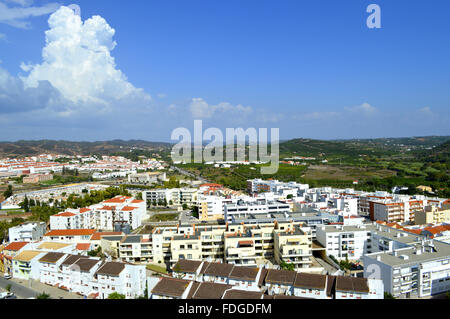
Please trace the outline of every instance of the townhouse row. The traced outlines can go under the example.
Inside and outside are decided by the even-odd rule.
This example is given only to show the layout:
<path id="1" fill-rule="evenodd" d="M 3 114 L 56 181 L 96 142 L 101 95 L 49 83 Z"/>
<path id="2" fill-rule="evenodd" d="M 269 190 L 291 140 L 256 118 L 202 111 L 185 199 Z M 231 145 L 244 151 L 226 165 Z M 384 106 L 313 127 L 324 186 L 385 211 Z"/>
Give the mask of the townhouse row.
<path id="1" fill-rule="evenodd" d="M 14 278 L 29 279 L 39 280 L 42 283 L 84 296 L 92 298 L 106 299 L 112 293 L 116 292 L 124 295 L 128 299 L 133 299 L 145 295 L 146 270 L 144 265 L 136 265 L 120 262 L 107 261 L 96 258 L 61 252 L 47 252 L 32 250 L 25 250 L 13 258 L 13 266 L 12 273 Z"/>
<path id="2" fill-rule="evenodd" d="M 173 269 L 173 278 L 160 278 L 148 277 L 148 284 L 149 298 L 156 299 L 253 299 L 280 298 L 329 299 L 384 299 L 384 289 L 382 280 L 351 277 L 335 276 L 307 273 L 298 273 L 294 271 L 248 267 L 222 263 L 215 263 L 187 260 L 180 260 Z"/>

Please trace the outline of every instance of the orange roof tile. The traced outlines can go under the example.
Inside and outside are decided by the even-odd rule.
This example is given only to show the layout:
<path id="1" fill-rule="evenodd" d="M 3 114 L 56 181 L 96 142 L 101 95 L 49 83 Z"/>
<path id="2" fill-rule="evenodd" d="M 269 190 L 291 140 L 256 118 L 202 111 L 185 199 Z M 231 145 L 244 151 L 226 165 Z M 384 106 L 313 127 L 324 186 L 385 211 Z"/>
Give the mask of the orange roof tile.
<path id="1" fill-rule="evenodd" d="M 91 245 L 90 243 L 79 243 L 76 245 L 76 249 L 79 250 L 81 250 L 86 251 L 84 250 L 89 250 Z"/>
<path id="2" fill-rule="evenodd" d="M 90 239 L 91 241 L 94 240 L 100 240 L 102 236 L 110 236 L 119 235 L 123 235 L 123 233 L 121 232 L 97 232 L 93 234 Z"/>
<path id="3" fill-rule="evenodd" d="M 64 213 L 60 213 L 56 215 L 53 216 L 57 217 L 67 217 L 76 216 L 76 214 L 75 213 L 67 212 L 62 212 Z"/>
<path id="4" fill-rule="evenodd" d="M 3 249 L 5 250 L 19 251 L 17 250 L 19 250 L 28 244 L 30 242 L 15 242 L 11 243 L 7 246 Z"/>
<path id="5" fill-rule="evenodd" d="M 138 208 L 136 207 L 126 206 L 121 209 L 123 211 L 132 211 Z"/>

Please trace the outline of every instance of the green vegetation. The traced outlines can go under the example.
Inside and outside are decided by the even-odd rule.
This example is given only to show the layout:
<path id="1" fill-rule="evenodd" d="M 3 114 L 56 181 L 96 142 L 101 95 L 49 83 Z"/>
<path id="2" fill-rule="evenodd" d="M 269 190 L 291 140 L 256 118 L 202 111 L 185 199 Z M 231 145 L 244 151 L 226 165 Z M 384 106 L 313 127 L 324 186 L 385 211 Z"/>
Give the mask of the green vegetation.
<path id="1" fill-rule="evenodd" d="M 49 294 L 46 294 L 44 291 L 43 293 L 37 296 L 36 295 L 36 299 L 51 299 Z"/>
<path id="2" fill-rule="evenodd" d="M 5 287 L 5 289 L 7 292 L 11 292 L 12 286 L 13 285 L 9 284 Z"/>
<path id="3" fill-rule="evenodd" d="M 150 222 L 154 222 L 169 221 L 173 221 L 178 219 L 179 214 L 177 213 L 175 214 L 157 214 L 153 216 L 149 219 Z"/>
<path id="4" fill-rule="evenodd" d="M 125 299 L 125 295 L 117 293 L 118 292 L 113 292 L 115 293 L 111 293 L 108 297 L 108 299 Z"/>
<path id="5" fill-rule="evenodd" d="M 384 299 L 396 299 L 396 298 L 392 296 L 393 295 L 387 292 L 385 292 L 384 295 Z"/>
<path id="6" fill-rule="evenodd" d="M 284 270 L 294 271 L 295 269 L 295 265 L 291 263 L 287 263 L 283 261 L 280 264 L 280 268 Z"/>
<path id="7" fill-rule="evenodd" d="M 163 267 L 156 265 L 151 264 L 147 264 L 146 267 L 148 270 L 163 274 L 167 274 L 168 273 L 166 268 L 164 267 Z"/>
<path id="8" fill-rule="evenodd" d="M 8 198 L 12 196 L 13 194 L 13 187 L 10 185 L 8 185 L 6 190 L 3 192 L 3 196 L 6 198 Z"/>
<path id="9" fill-rule="evenodd" d="M 92 250 L 88 252 L 88 256 L 93 257 L 101 257 L 103 256 L 101 247 L 98 247 L 96 250 Z"/>
<path id="10" fill-rule="evenodd" d="M 7 238 L 8 234 L 8 230 L 9 228 L 17 226 L 25 222 L 25 219 L 21 218 L 13 218 L 10 222 L 2 221 L 0 221 L 0 242 L 2 242 Z"/>

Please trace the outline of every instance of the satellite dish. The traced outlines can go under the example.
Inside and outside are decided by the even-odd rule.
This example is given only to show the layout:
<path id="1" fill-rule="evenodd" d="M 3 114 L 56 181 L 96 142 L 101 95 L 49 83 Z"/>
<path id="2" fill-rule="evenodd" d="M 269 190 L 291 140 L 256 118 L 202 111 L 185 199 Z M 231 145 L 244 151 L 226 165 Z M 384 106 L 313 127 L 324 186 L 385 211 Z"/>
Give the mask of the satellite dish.
<path id="1" fill-rule="evenodd" d="M 71 4 L 67 6 L 69 7 L 68 8 L 72 9 L 76 15 L 81 16 L 81 9 L 79 5 L 75 4 Z"/>

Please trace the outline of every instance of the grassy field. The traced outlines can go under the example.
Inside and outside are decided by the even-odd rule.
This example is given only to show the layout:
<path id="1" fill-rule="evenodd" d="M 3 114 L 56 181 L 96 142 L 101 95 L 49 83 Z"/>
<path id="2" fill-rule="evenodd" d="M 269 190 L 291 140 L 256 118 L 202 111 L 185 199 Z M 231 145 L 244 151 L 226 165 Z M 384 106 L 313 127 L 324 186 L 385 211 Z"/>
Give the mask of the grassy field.
<path id="1" fill-rule="evenodd" d="M 166 274 L 168 273 L 165 267 L 160 266 L 151 264 L 145 265 L 147 266 L 145 267 L 149 270 L 159 273 Z"/>

